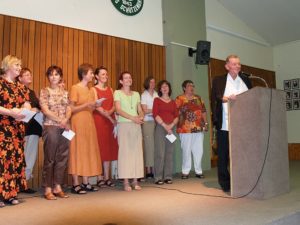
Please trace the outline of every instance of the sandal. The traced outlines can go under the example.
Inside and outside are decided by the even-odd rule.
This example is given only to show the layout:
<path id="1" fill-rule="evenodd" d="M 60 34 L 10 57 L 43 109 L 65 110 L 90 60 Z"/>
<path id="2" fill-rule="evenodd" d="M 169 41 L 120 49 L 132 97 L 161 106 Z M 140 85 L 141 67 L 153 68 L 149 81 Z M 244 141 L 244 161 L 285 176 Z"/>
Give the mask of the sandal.
<path id="1" fill-rule="evenodd" d="M 104 180 L 100 180 L 98 181 L 97 182 L 97 186 L 101 188 L 106 187 L 106 181 Z"/>
<path id="2" fill-rule="evenodd" d="M 45 199 L 48 200 L 57 200 L 57 198 L 52 194 L 54 193 L 49 192 L 46 194 L 44 194 Z"/>
<path id="3" fill-rule="evenodd" d="M 112 181 L 108 179 L 108 180 L 105 181 L 105 185 L 109 187 L 115 187 L 115 185 Z"/>
<path id="4" fill-rule="evenodd" d="M 173 183 L 172 179 L 166 179 L 163 181 L 167 184 L 172 184 Z"/>
<path id="5" fill-rule="evenodd" d="M 18 205 L 20 203 L 18 199 L 16 197 L 12 197 L 14 198 L 11 198 L 5 201 L 9 204 L 14 205 Z"/>
<path id="6" fill-rule="evenodd" d="M 133 189 L 136 190 L 141 190 L 142 189 L 140 185 L 139 186 L 138 182 L 133 182 L 132 185 Z"/>
<path id="7" fill-rule="evenodd" d="M 0 208 L 1 208 L 5 207 L 5 203 L 2 201 L 0 201 Z"/>
<path id="8" fill-rule="evenodd" d="M 62 191 L 55 193 L 53 191 L 53 195 L 58 197 L 61 198 L 69 198 L 69 196 Z"/>
<path id="9" fill-rule="evenodd" d="M 73 186 L 71 190 L 72 193 L 77 194 L 86 194 L 87 192 L 79 185 L 75 185 L 77 186 Z"/>
<path id="10" fill-rule="evenodd" d="M 189 177 L 189 175 L 187 174 L 182 174 L 181 179 L 188 179 Z"/>
<path id="11" fill-rule="evenodd" d="M 130 183 L 124 183 L 124 191 L 125 191 L 129 192 L 132 191 L 132 189 L 130 185 L 128 184 Z"/>
<path id="12" fill-rule="evenodd" d="M 159 180 L 154 183 L 157 185 L 163 185 L 165 183 L 161 180 Z"/>
<path id="13" fill-rule="evenodd" d="M 85 191 L 94 192 L 98 191 L 98 188 L 94 187 L 90 184 L 89 183 L 87 184 L 82 183 L 81 186 Z"/>

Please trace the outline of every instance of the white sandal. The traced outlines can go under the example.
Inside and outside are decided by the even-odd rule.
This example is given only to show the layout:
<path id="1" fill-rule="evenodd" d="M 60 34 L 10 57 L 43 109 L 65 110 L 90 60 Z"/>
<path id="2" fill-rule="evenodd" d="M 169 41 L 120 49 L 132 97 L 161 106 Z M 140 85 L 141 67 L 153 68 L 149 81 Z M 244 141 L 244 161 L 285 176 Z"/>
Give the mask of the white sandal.
<path id="1" fill-rule="evenodd" d="M 4 202 L 0 201 L 0 208 L 2 208 L 6 206 Z"/>

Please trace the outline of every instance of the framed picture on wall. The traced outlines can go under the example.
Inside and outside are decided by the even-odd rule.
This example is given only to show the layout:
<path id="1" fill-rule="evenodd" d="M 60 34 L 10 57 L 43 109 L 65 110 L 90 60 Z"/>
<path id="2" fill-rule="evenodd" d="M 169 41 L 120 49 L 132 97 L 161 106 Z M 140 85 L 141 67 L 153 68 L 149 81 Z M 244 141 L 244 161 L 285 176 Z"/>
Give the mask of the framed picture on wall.
<path id="1" fill-rule="evenodd" d="M 286 101 L 286 110 L 289 111 L 293 109 L 292 105 L 292 101 L 290 100 L 288 101 Z"/>
<path id="2" fill-rule="evenodd" d="M 284 90 L 291 90 L 291 80 L 284 80 Z"/>
<path id="3" fill-rule="evenodd" d="M 299 99 L 300 97 L 300 89 L 296 90 L 293 90 L 292 93 L 292 98 L 295 99 Z"/>
<path id="4" fill-rule="evenodd" d="M 291 100 L 292 98 L 292 91 L 285 91 L 286 93 L 286 100 Z"/>
<path id="5" fill-rule="evenodd" d="M 295 79 L 291 80 L 291 83 L 292 89 L 299 89 L 299 79 Z"/>
<path id="6" fill-rule="evenodd" d="M 295 110 L 299 110 L 300 108 L 300 100 L 293 100 L 293 109 Z"/>

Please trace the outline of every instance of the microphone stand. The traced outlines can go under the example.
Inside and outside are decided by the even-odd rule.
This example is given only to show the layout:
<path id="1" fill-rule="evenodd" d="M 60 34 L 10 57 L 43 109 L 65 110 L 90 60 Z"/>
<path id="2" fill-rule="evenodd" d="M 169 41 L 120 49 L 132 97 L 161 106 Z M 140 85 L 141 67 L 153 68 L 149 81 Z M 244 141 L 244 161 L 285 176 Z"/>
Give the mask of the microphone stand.
<path id="1" fill-rule="evenodd" d="M 265 87 L 269 88 L 269 87 L 266 81 L 264 81 L 266 80 L 262 78 L 254 75 L 253 74 L 249 74 L 241 71 L 239 74 L 240 75 L 248 77 L 250 79 L 251 78 L 255 79 L 259 79 L 259 80 L 263 81 L 263 82 L 265 85 Z"/>
<path id="2" fill-rule="evenodd" d="M 269 87 L 266 81 L 264 81 L 266 80 L 260 77 L 256 76 L 255 76 L 251 74 L 249 77 L 249 78 L 258 79 L 264 82 L 265 85 L 268 89 Z"/>

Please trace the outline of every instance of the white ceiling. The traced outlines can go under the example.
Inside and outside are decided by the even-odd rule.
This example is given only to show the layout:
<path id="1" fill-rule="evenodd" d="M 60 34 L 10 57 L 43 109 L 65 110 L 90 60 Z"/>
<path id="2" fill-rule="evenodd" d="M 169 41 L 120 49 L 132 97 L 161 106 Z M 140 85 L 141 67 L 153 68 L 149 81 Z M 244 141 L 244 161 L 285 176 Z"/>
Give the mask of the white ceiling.
<path id="1" fill-rule="evenodd" d="M 300 0 L 218 0 L 224 7 L 239 18 L 270 44 L 273 46 L 293 41 L 300 40 Z"/>

